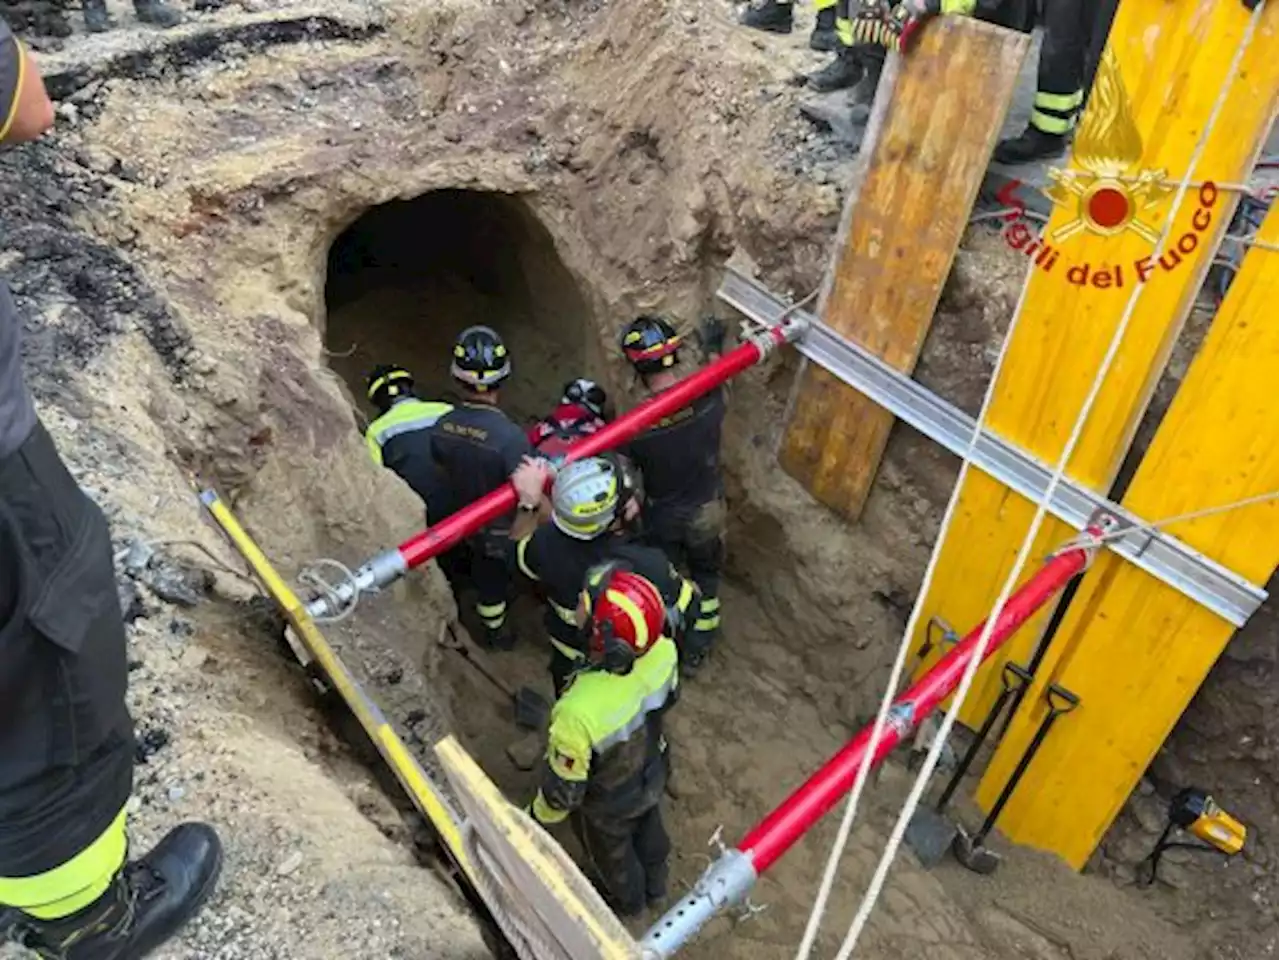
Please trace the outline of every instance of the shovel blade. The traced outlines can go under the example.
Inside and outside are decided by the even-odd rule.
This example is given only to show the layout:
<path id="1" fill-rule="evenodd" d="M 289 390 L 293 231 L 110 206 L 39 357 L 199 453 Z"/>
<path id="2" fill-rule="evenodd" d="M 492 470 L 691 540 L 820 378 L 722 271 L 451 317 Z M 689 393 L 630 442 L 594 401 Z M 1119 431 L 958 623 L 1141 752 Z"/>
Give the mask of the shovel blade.
<path id="1" fill-rule="evenodd" d="M 549 717 L 550 706 L 544 697 L 529 687 L 521 687 L 514 695 L 514 706 L 515 720 L 518 726 L 532 730 L 539 730 L 544 727 Z"/>
<path id="2" fill-rule="evenodd" d="M 984 875 L 994 874 L 1000 863 L 1002 857 L 996 852 L 973 840 L 962 828 L 958 828 L 952 847 L 952 851 L 958 862 L 973 872 Z"/>
<path id="3" fill-rule="evenodd" d="M 919 808 L 912 817 L 905 833 L 905 840 L 923 867 L 930 868 L 936 866 L 944 859 L 957 837 L 957 827 L 947 818 L 932 808 Z"/>

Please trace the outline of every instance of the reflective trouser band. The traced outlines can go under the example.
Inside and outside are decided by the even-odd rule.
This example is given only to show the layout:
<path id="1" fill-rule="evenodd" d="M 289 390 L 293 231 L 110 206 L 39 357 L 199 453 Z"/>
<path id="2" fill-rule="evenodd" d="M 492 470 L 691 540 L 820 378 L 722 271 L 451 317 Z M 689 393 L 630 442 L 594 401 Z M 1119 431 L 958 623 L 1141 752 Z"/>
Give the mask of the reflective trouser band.
<path id="1" fill-rule="evenodd" d="M 47 872 L 24 878 L 0 878 L 0 904 L 15 907 L 36 919 L 51 920 L 67 917 L 88 906 L 102 896 L 124 863 L 126 852 L 125 810 L 123 807 L 108 828 L 94 841 L 70 860 Z"/>
<path id="2" fill-rule="evenodd" d="M 546 801 L 540 789 L 531 806 L 531 813 L 538 822 L 545 825 L 552 825 L 563 821 L 568 817 L 569 812 L 554 808 Z"/>
<path id="3" fill-rule="evenodd" d="M 837 17 L 836 24 L 836 31 L 838 40 L 840 44 L 846 47 L 852 47 L 854 43 L 852 19 Z"/>
<path id="4" fill-rule="evenodd" d="M 500 628 L 505 621 L 507 606 L 505 601 L 493 605 L 477 603 L 476 608 L 477 614 L 487 628 Z"/>
<path id="5" fill-rule="evenodd" d="M 704 597 L 700 603 L 699 616 L 693 627 L 694 631 L 707 632 L 720 628 L 720 601 L 718 597 Z"/>
<path id="6" fill-rule="evenodd" d="M 1046 133 L 1062 135 L 1070 131 L 1075 125 L 1078 112 L 1083 100 L 1083 90 L 1078 90 L 1068 94 L 1057 94 L 1038 91 L 1035 96 L 1030 120 L 1033 127 Z"/>
<path id="7" fill-rule="evenodd" d="M 819 11 L 837 6 L 839 0 L 815 0 L 814 5 L 815 10 Z"/>

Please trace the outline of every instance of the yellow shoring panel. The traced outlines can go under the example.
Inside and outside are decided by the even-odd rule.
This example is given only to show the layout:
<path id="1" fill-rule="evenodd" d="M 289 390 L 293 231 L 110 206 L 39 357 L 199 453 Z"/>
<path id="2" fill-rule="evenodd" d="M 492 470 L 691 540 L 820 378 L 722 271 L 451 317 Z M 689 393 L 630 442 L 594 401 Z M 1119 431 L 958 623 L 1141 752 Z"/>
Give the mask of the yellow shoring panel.
<path id="1" fill-rule="evenodd" d="M 1232 625 L 1114 555 L 1103 553 L 1083 581 L 1045 661 L 979 786 L 978 800 L 985 808 L 994 801 L 1044 713 L 1043 687 L 1054 680 L 1081 697 L 1081 706 L 1056 725 L 1002 813 L 999 828 L 1011 839 L 1059 854 L 1076 869 L 1082 868 L 1233 633 Z M 1274 250 L 1251 249 L 1124 499 L 1124 507 L 1148 521 L 1178 516 L 1275 491 L 1280 467 L 1280 335 L 1277 324 L 1280 266 Z M 1175 537 L 1255 583 L 1264 584 L 1278 563 L 1277 504 L 1275 500 L 1168 526 Z M 1280 212 L 1273 204 L 1258 237 L 1276 245 Z"/>
<path id="2" fill-rule="evenodd" d="M 1067 177 L 1075 187 L 1096 186 L 1106 157 L 1137 156 L 1118 181 L 1140 205 L 1139 218 L 1159 234 L 1174 194 L 1155 199 L 1141 178 L 1154 172 L 1175 183 L 1184 176 L 1224 82 L 1231 80 L 1227 102 L 1192 179 L 1236 184 L 1245 178 L 1276 112 L 1277 66 L 1277 4 L 1267 4 L 1258 29 L 1234 78 L 1226 76 L 1252 14 L 1243 4 L 1200 0 L 1121 0 L 1107 49 L 1114 71 L 1104 62 L 1077 136 Z M 1154 250 L 1149 230 L 1141 227 L 1108 235 L 1079 223 L 1080 206 L 1069 188 L 1060 188 L 1067 202 L 1059 203 L 1044 232 L 1055 253 L 1030 266 L 1028 286 L 988 416 L 988 427 L 1051 465 L 1059 458 L 1137 280 L 1137 265 Z M 1169 256 L 1149 274 L 1128 331 L 1068 467 L 1070 478 L 1099 492 L 1109 489 L 1235 205 L 1231 191 L 1191 188 L 1177 212 L 1167 247 L 1177 252 L 1180 238 L 1190 253 Z M 929 616 L 940 616 L 961 629 L 987 616 L 1034 515 L 1034 505 L 982 473 L 973 470 L 963 487 L 956 514 L 945 532 L 938 568 L 924 605 L 921 632 Z M 1025 664 L 1041 635 L 1050 610 L 1046 609 L 1012 640 L 1008 652 L 983 668 L 960 716 L 971 728 L 980 724 L 1000 688 L 1000 663 L 1009 658 Z M 1046 555 L 1074 533 L 1052 519 L 1044 524 L 1036 545 L 1036 555 Z M 1105 266 L 1110 286 L 1098 286 L 1092 278 Z M 1011 225 L 1005 235 L 1013 241 L 1022 236 Z M 1125 139 L 1124 104 L 1132 121 Z"/>
<path id="3" fill-rule="evenodd" d="M 458 817 L 401 741 L 378 706 L 363 690 L 321 634 L 302 603 L 230 511 L 211 490 L 201 493 L 201 501 L 235 547 L 250 565 L 258 579 L 282 610 L 299 639 L 370 738 L 420 813 L 429 820 L 460 866 L 470 874 L 471 869 L 462 842 Z"/>

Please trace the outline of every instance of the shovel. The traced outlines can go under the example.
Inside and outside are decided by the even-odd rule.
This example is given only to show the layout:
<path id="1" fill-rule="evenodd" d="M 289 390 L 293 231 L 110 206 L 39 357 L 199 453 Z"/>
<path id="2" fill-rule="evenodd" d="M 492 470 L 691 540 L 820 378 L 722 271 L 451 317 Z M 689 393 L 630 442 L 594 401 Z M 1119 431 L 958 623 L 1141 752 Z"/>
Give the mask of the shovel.
<path id="1" fill-rule="evenodd" d="M 544 727 L 550 714 L 550 706 L 545 698 L 532 688 L 525 686 L 515 690 L 485 664 L 467 642 L 456 634 L 453 622 L 445 622 L 439 638 L 439 646 L 457 653 L 502 693 L 512 701 L 515 723 L 524 729 L 538 730 Z"/>
<path id="2" fill-rule="evenodd" d="M 985 840 L 1017 786 L 1059 717 L 1074 710 L 1079 704 L 1079 697 L 1057 684 L 1051 682 L 1045 692 L 1048 709 L 1034 735 L 977 833 L 970 837 L 962 827 L 958 829 L 952 847 L 956 859 L 967 868 L 977 873 L 987 875 L 995 872 L 1001 860 L 1001 855 L 985 847 Z"/>
<path id="3" fill-rule="evenodd" d="M 1006 706 L 1030 681 L 1030 675 L 1024 668 L 1011 662 L 1006 662 L 1001 673 L 1002 689 L 938 799 L 934 808 L 919 807 L 913 816 L 905 833 L 905 839 L 923 867 L 930 868 L 940 863 L 957 838 L 958 827 L 944 815 L 944 811 Z"/>

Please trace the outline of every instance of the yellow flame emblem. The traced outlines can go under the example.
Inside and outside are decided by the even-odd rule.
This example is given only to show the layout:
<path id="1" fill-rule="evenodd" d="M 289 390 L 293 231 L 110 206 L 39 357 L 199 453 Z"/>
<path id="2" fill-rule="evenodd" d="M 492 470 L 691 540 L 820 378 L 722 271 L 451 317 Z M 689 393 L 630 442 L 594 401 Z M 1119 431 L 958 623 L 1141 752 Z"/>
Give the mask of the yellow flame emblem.
<path id="1" fill-rule="evenodd" d="M 1047 195 L 1055 204 L 1075 205 L 1076 217 L 1053 231 L 1050 239 L 1059 242 L 1085 229 L 1101 236 L 1111 236 L 1129 229 L 1155 244 L 1159 232 L 1138 217 L 1170 193 L 1163 170 L 1138 170 L 1143 150 L 1142 137 L 1134 120 L 1116 56 L 1109 46 L 1100 61 L 1093 88 L 1073 144 L 1072 155 L 1079 170 L 1051 170 Z"/>

